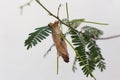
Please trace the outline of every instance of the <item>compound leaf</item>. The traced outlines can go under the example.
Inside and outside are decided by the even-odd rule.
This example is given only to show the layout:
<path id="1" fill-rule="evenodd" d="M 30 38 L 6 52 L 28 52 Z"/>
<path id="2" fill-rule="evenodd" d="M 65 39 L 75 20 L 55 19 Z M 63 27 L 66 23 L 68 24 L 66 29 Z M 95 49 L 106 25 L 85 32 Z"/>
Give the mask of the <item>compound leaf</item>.
<path id="1" fill-rule="evenodd" d="M 32 33 L 30 33 L 28 39 L 25 40 L 25 46 L 27 46 L 27 49 L 32 48 L 32 46 L 36 46 L 38 43 L 39 42 L 40 42 L 45 39 L 47 39 L 45 38 L 49 36 L 49 33 L 51 33 L 51 28 L 49 26 L 45 26 L 43 27 L 37 28 L 35 29 L 36 31 Z"/>

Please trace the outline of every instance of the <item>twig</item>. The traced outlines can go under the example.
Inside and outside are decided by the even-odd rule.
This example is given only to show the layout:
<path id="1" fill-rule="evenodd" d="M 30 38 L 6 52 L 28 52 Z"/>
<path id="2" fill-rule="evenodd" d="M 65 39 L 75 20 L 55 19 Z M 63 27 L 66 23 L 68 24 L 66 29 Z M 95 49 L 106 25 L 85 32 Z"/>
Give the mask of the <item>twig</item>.
<path id="1" fill-rule="evenodd" d="M 53 43 L 44 55 L 44 57 L 46 57 L 54 46 L 54 45 Z"/>
<path id="2" fill-rule="evenodd" d="M 59 18 L 49 11 L 46 7 L 41 4 L 39 0 L 36 0 L 36 1 L 43 9 L 49 13 L 49 15 L 50 15 L 59 20 Z"/>
<path id="3" fill-rule="evenodd" d="M 99 38 L 96 40 L 106 40 L 116 38 L 120 37 L 120 33 L 119 35 L 109 36 L 110 37 Z"/>
<path id="4" fill-rule="evenodd" d="M 66 7 L 67 19 L 70 27 L 70 23 L 69 16 L 68 5 L 66 1 Z"/>
<path id="5" fill-rule="evenodd" d="M 21 13 L 22 15 L 23 8 L 27 6 L 31 6 L 29 5 L 31 4 L 33 0 L 30 0 L 30 1 L 26 3 L 21 6 L 20 5 Z"/>
<path id="6" fill-rule="evenodd" d="M 84 20 L 83 22 L 85 23 L 89 23 L 102 25 L 110 25 L 106 23 L 101 23 L 89 21 Z"/>
<path id="7" fill-rule="evenodd" d="M 59 4 L 57 13 L 57 17 L 59 17 L 59 13 L 61 5 L 62 4 Z"/>
<path id="8" fill-rule="evenodd" d="M 57 76 L 59 72 L 59 55 L 57 53 Z"/>
<path id="9" fill-rule="evenodd" d="M 68 27 L 72 29 L 72 30 L 76 30 L 74 28 L 63 22 L 60 18 L 56 16 L 51 12 L 43 5 L 41 3 L 39 0 L 36 0 L 36 1 L 43 9 L 49 13 L 49 15 L 53 16 L 55 18 L 63 24 Z"/>
<path id="10" fill-rule="evenodd" d="M 67 18 L 69 21 L 69 13 L 68 8 L 68 4 L 66 2 L 66 8 Z"/>
<path id="11" fill-rule="evenodd" d="M 33 0 L 30 0 L 30 1 L 26 3 L 19 7 L 22 8 L 26 6 L 29 6 Z"/>

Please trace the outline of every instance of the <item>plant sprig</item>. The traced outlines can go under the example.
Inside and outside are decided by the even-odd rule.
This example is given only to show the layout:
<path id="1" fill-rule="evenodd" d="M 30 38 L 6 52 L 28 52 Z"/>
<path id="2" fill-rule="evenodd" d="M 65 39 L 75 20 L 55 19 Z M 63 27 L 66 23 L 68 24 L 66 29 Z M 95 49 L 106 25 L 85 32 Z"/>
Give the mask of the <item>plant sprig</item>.
<path id="1" fill-rule="evenodd" d="M 64 39 L 74 51 L 76 56 L 75 57 L 75 62 L 73 63 L 73 67 L 76 68 L 75 65 L 76 62 L 78 62 L 80 67 L 82 67 L 82 69 L 81 69 L 86 76 L 88 77 L 89 75 L 95 80 L 96 80 L 95 75 L 94 77 L 93 72 L 96 68 L 97 66 L 102 72 L 105 68 L 105 64 L 104 59 L 101 53 L 101 51 L 99 47 L 96 42 L 96 40 L 101 40 L 110 39 L 118 37 L 120 37 L 120 35 L 109 37 L 104 38 L 100 38 L 101 35 L 103 35 L 103 32 L 100 30 L 99 29 L 88 26 L 83 26 L 80 31 L 76 28 L 81 26 L 79 25 L 82 23 L 88 23 L 102 25 L 109 25 L 105 23 L 103 23 L 88 21 L 84 19 L 76 19 L 70 20 L 69 17 L 68 5 L 66 2 L 66 10 L 67 18 L 63 20 L 59 18 L 59 10 L 61 5 L 59 5 L 57 15 L 55 15 L 44 6 L 39 0 L 35 0 L 45 11 L 49 13 L 49 15 L 55 18 L 56 19 L 62 24 L 68 27 L 68 31 L 65 33 L 69 32 L 68 33 L 69 36 L 70 34 L 72 41 L 71 43 L 66 37 L 64 33 L 61 35 L 61 39 Z M 46 27 L 35 28 L 36 31 L 30 34 L 29 35 L 28 39 L 25 40 L 25 46 L 27 46 L 27 49 L 31 48 L 36 45 L 47 37 L 51 34 L 52 31 L 50 27 L 48 26 L 44 26 Z M 58 55 L 57 57 L 57 73 L 58 75 L 59 68 L 59 64 Z M 47 52 L 47 53 L 52 50 L 51 49 L 53 46 L 53 44 Z M 23 6 L 23 7 L 31 3 L 31 2 L 28 3 Z M 46 53 L 45 56 L 47 55 Z M 30 0 L 32 1 L 34 0 Z"/>

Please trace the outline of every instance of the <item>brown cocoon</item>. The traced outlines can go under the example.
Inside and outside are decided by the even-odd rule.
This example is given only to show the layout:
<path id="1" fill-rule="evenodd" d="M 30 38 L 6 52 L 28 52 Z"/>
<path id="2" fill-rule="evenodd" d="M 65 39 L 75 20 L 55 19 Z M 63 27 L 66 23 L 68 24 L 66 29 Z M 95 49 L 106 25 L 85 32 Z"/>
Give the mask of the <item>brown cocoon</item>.
<path id="1" fill-rule="evenodd" d="M 52 34 L 53 40 L 57 50 L 59 56 L 61 56 L 64 60 L 65 62 L 69 62 L 69 55 L 67 50 L 67 46 L 66 43 L 62 37 L 62 33 L 58 25 L 60 23 L 57 21 L 53 22 L 55 23 L 50 23 L 49 25 L 52 29 Z"/>

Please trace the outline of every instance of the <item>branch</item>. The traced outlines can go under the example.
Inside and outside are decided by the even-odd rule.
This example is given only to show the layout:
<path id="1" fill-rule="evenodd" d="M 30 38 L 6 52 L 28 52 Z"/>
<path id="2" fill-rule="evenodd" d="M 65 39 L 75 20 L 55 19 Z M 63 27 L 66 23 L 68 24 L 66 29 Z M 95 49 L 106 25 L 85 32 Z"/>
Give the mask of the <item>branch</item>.
<path id="1" fill-rule="evenodd" d="M 21 6 L 20 7 L 20 8 L 24 8 L 25 6 L 29 6 L 33 0 L 30 0 L 30 1 L 26 3 Z"/>
<path id="2" fill-rule="evenodd" d="M 110 37 L 99 38 L 96 40 L 106 40 L 115 38 L 119 38 L 120 37 L 120 33 L 119 35 L 109 36 Z"/>
<path id="3" fill-rule="evenodd" d="M 39 0 L 36 0 L 36 1 L 43 9 L 49 13 L 49 15 L 53 16 L 55 18 L 63 24 L 68 27 L 72 29 L 72 30 L 76 30 L 74 28 L 63 22 L 60 18 L 56 16 L 51 12 L 43 5 L 41 3 Z"/>

